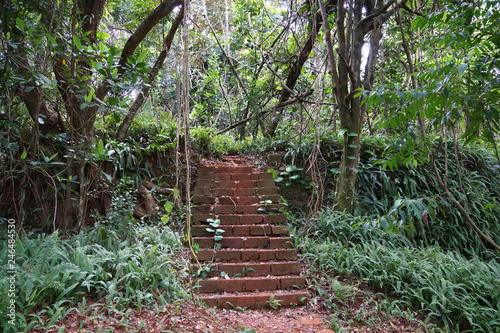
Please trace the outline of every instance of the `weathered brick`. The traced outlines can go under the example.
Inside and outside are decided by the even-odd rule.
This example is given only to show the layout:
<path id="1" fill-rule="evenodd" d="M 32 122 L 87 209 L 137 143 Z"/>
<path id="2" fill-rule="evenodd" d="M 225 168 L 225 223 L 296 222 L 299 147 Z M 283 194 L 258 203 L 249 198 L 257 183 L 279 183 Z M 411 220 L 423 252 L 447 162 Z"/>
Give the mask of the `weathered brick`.
<path id="1" fill-rule="evenodd" d="M 195 195 L 202 196 L 212 196 L 212 189 L 209 187 L 196 186 L 195 189 Z M 216 190 L 215 188 L 214 191 Z"/>
<path id="2" fill-rule="evenodd" d="M 222 196 L 220 197 L 219 198 L 219 204 L 224 205 L 229 204 L 233 204 L 233 205 L 237 203 L 238 199 L 237 197 L 226 196 Z"/>
<path id="3" fill-rule="evenodd" d="M 271 238 L 270 237 L 269 242 L 270 248 L 274 249 L 279 248 L 291 248 L 293 247 L 293 243 L 291 238 L 287 237 L 275 237 Z"/>
<path id="4" fill-rule="evenodd" d="M 231 175 L 231 179 L 235 181 L 246 181 L 251 180 L 251 174 L 247 173 L 236 173 Z"/>
<path id="5" fill-rule="evenodd" d="M 193 223 L 197 223 L 201 222 L 206 223 L 207 221 L 207 219 L 216 219 L 215 215 L 205 214 L 192 214 L 191 221 Z"/>
<path id="6" fill-rule="evenodd" d="M 237 210 L 235 206 L 233 205 L 216 205 L 213 210 L 214 213 L 217 214 L 233 214 L 237 213 Z"/>
<path id="7" fill-rule="evenodd" d="M 275 235 L 289 235 L 290 228 L 285 226 L 272 226 L 272 234 Z"/>
<path id="8" fill-rule="evenodd" d="M 283 223 L 286 222 L 286 215 L 282 213 L 277 213 L 279 214 L 272 214 L 264 215 L 264 223 L 269 224 Z"/>
<path id="9" fill-rule="evenodd" d="M 241 260 L 241 252 L 236 250 L 217 250 L 215 254 L 215 258 L 218 259 L 228 261 L 233 261 L 231 260 L 237 261 Z"/>
<path id="10" fill-rule="evenodd" d="M 259 202 L 266 201 L 271 201 L 271 202 L 276 204 L 281 202 L 281 196 L 277 194 L 275 195 L 263 195 L 259 197 Z"/>
<path id="11" fill-rule="evenodd" d="M 259 180 L 259 174 L 255 173 L 250 175 L 250 180 Z"/>
<path id="12" fill-rule="evenodd" d="M 215 176 L 215 180 L 218 181 L 230 181 L 231 179 L 231 174 L 225 173 L 216 173 Z"/>
<path id="13" fill-rule="evenodd" d="M 234 196 L 240 197 L 247 196 L 253 196 L 254 194 L 254 188 L 237 188 L 233 190 Z"/>
<path id="14" fill-rule="evenodd" d="M 278 281 L 280 281 L 276 278 L 247 278 L 243 280 L 244 282 L 244 290 L 248 291 L 252 291 L 275 290 L 278 288 Z"/>
<path id="15" fill-rule="evenodd" d="M 256 205 L 238 205 L 237 208 L 237 212 L 241 214 L 255 214 L 259 213 L 259 207 Z"/>
<path id="16" fill-rule="evenodd" d="M 193 225 L 191 228 L 192 237 L 193 236 L 195 237 L 200 236 L 207 236 L 206 227 L 205 225 Z"/>
<path id="17" fill-rule="evenodd" d="M 257 195 L 271 195 L 278 194 L 277 189 L 276 187 L 262 187 L 258 188 L 255 188 L 254 190 Z"/>
<path id="18" fill-rule="evenodd" d="M 271 274 L 274 275 L 280 276 L 281 275 L 289 275 L 300 274 L 301 270 L 301 268 L 300 263 L 296 262 L 274 262 L 270 265 L 271 267 Z"/>
<path id="19" fill-rule="evenodd" d="M 221 215 L 220 214 L 219 219 L 222 225 L 236 225 L 240 223 L 240 215 Z"/>
<path id="20" fill-rule="evenodd" d="M 200 248 L 208 248 L 213 247 L 215 242 L 213 238 L 209 237 L 193 237 L 193 243 L 195 243 L 199 244 Z"/>
<path id="21" fill-rule="evenodd" d="M 238 183 L 233 181 L 220 181 L 215 185 L 219 188 L 229 188 L 233 189 L 238 187 Z"/>
<path id="22" fill-rule="evenodd" d="M 218 197 L 221 196 L 233 196 L 233 194 L 235 190 L 231 188 L 214 188 L 213 191 L 213 195 Z"/>
<path id="23" fill-rule="evenodd" d="M 275 259 L 275 250 L 272 250 L 267 249 L 263 250 L 259 250 L 259 259 L 262 261 L 270 261 Z"/>
<path id="24" fill-rule="evenodd" d="M 211 205 L 195 205 L 191 207 L 191 210 L 193 214 L 209 214 L 211 211 Z"/>
<path id="25" fill-rule="evenodd" d="M 245 295 L 231 296 L 227 296 L 223 295 L 225 296 L 219 296 L 218 299 L 218 303 L 217 301 L 218 306 L 227 309 L 233 309 L 234 307 L 249 308 L 255 308 L 255 305 L 256 299 L 254 295 Z M 211 304 L 214 302 L 208 301 L 212 303 L 209 304 Z"/>
<path id="26" fill-rule="evenodd" d="M 250 228 L 250 234 L 254 236 L 261 236 L 270 235 L 271 233 L 271 226 L 267 225 L 251 225 Z"/>
<path id="27" fill-rule="evenodd" d="M 248 237 L 245 242 L 245 247 L 248 248 L 265 248 L 269 246 L 269 238 L 267 237 Z"/>
<path id="28" fill-rule="evenodd" d="M 285 260 L 292 261 L 297 260 L 297 250 L 295 249 L 275 249 L 275 259 L 280 260 Z"/>
<path id="29" fill-rule="evenodd" d="M 254 181 L 251 180 L 247 181 L 240 181 L 237 185 L 238 188 L 252 188 L 252 190 L 255 186 L 256 188 L 257 182 L 258 181 Z"/>
<path id="30" fill-rule="evenodd" d="M 201 204 L 211 204 L 215 203 L 215 197 L 209 196 L 205 196 L 195 195 L 194 197 L 193 195 L 192 203 L 196 205 Z"/>
<path id="31" fill-rule="evenodd" d="M 225 248 L 244 248 L 245 246 L 245 241 L 243 237 L 223 237 L 223 238 L 220 242 L 221 246 Z"/>
<path id="32" fill-rule="evenodd" d="M 200 249 L 196 255 L 197 259 L 200 261 L 210 261 L 213 259 L 214 251 L 212 250 L 206 250 Z"/>
<path id="33" fill-rule="evenodd" d="M 306 285 L 307 285 L 305 277 L 284 277 L 280 279 L 280 284 L 279 288 L 282 289 L 290 289 L 301 288 Z"/>
<path id="34" fill-rule="evenodd" d="M 250 196 L 246 197 L 241 197 L 237 198 L 237 203 L 240 205 L 249 205 L 258 204 L 260 201 L 259 197 L 253 196 Z"/>
<path id="35" fill-rule="evenodd" d="M 276 187 L 274 179 L 263 179 L 265 180 L 260 180 L 258 181 L 256 186 L 259 187 L 265 188 L 266 187 Z"/>
<path id="36" fill-rule="evenodd" d="M 240 224 L 259 224 L 263 222 L 264 215 L 260 214 L 248 214 L 241 217 Z"/>
<path id="37" fill-rule="evenodd" d="M 236 226 L 236 225 L 232 227 L 233 231 L 232 234 L 235 236 L 246 236 L 250 235 L 250 227 L 247 225 L 240 225 Z"/>
<path id="38" fill-rule="evenodd" d="M 246 276 L 266 276 L 270 274 L 270 265 L 267 263 L 261 263 L 257 264 L 245 264 L 246 269 L 250 268 L 254 270 L 252 271 L 253 270 L 248 270 L 246 274 Z"/>
<path id="39" fill-rule="evenodd" d="M 259 260 L 259 251 L 257 250 L 246 249 L 241 252 L 241 260 L 245 262 L 251 261 L 255 261 Z"/>
<path id="40" fill-rule="evenodd" d="M 215 293 L 224 291 L 227 292 L 235 292 L 244 290 L 244 285 L 243 280 L 237 279 L 226 280 L 218 279 L 216 280 L 212 279 L 210 280 L 200 280 L 199 283 L 200 287 L 198 292 L 205 293 Z"/>

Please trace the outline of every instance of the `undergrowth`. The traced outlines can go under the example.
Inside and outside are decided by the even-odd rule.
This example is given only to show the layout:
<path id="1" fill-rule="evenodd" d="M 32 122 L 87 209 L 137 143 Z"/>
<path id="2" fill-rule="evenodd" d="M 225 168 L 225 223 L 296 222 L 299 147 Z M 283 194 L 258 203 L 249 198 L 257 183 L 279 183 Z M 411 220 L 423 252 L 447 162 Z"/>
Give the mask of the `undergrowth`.
<path id="1" fill-rule="evenodd" d="M 475 256 L 469 258 L 452 251 L 447 251 L 435 246 L 422 247 L 408 239 L 404 234 L 393 232 L 389 233 L 375 226 L 369 217 L 358 217 L 329 210 L 324 210 L 315 221 L 310 221 L 302 237 L 295 240 L 301 246 L 304 258 L 317 270 L 330 276 L 347 274 L 351 275 L 400 299 L 401 305 L 422 313 L 429 319 L 435 320 L 447 331 L 472 332 L 500 332 L 500 292 L 497 285 L 500 280 L 500 257 L 491 254 L 492 259 L 485 260 Z"/>
<path id="2" fill-rule="evenodd" d="M 57 232 L 50 235 L 41 234 L 18 239 L 16 245 L 16 323 L 15 328 L 4 322 L 4 331 L 28 331 L 38 328 L 49 329 L 58 328 L 58 322 L 74 311 L 90 311 L 84 304 L 100 304 L 115 312 L 125 310 L 130 307 L 139 308 L 156 306 L 187 298 L 187 293 L 182 283 L 182 279 L 187 276 L 188 264 L 175 258 L 183 246 L 179 235 L 166 226 L 147 226 L 124 218 L 120 223 L 97 223 L 92 229 L 67 239 L 62 238 Z M 6 318 L 7 304 L 2 300 L 7 300 L 9 285 L 6 274 L 7 270 L 7 249 L 3 241 L 0 253 L 1 268 L 0 273 L 0 318 Z"/>

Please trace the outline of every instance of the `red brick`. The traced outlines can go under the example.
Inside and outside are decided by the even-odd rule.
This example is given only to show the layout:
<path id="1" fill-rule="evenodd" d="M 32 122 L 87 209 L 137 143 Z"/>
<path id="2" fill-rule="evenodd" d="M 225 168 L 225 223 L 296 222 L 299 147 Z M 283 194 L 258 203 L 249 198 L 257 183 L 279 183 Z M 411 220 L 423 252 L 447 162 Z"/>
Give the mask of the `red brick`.
<path id="1" fill-rule="evenodd" d="M 246 274 L 246 276 L 266 276 L 270 275 L 270 265 L 267 263 L 261 263 L 257 264 L 246 264 L 245 266 L 247 269 L 250 268 L 254 270 L 248 270 Z"/>
<path id="2" fill-rule="evenodd" d="M 297 260 L 297 250 L 295 249 L 276 249 L 275 252 L 275 258 L 278 260 L 287 260 L 292 261 Z"/>
<path id="3" fill-rule="evenodd" d="M 216 196 L 233 196 L 234 190 L 235 189 L 229 188 L 214 188 L 213 191 L 213 195 Z"/>
<path id="4" fill-rule="evenodd" d="M 215 180 L 218 181 L 230 181 L 231 179 L 231 174 L 227 173 L 216 173 L 215 176 Z"/>
<path id="5" fill-rule="evenodd" d="M 250 205 L 257 204 L 262 200 L 258 199 L 260 198 L 255 196 L 250 196 L 248 197 L 240 197 L 237 199 L 237 203 L 240 205 Z"/>
<path id="6" fill-rule="evenodd" d="M 215 280 L 214 278 L 209 280 L 200 280 L 199 283 L 200 287 L 198 291 L 204 293 L 213 293 L 226 291 L 224 292 L 229 292 L 244 291 L 244 285 L 243 280 L 237 279 L 224 280 L 220 279 Z"/>
<path id="7" fill-rule="evenodd" d="M 276 278 L 247 278 L 243 280 L 244 282 L 244 290 L 248 291 L 252 291 L 275 290 L 278 288 L 278 279 Z"/>
<path id="8" fill-rule="evenodd" d="M 271 267 L 271 274 L 274 275 L 280 276 L 281 275 L 289 275 L 300 274 L 301 270 L 301 268 L 300 263 L 296 262 L 274 262 L 270 265 Z"/>
<path id="9" fill-rule="evenodd" d="M 225 248 L 245 248 L 245 240 L 241 237 L 223 237 L 223 238 L 220 242 L 221 246 Z"/>
<path id="10" fill-rule="evenodd" d="M 260 173 L 259 172 L 258 177 L 260 180 L 273 179 L 273 174 L 269 172 L 262 172 L 264 173 Z"/>
<path id="11" fill-rule="evenodd" d="M 271 234 L 271 226 L 265 225 L 253 225 L 251 226 L 250 227 L 250 234 L 254 236 L 258 236 L 269 235 Z"/>
<path id="12" fill-rule="evenodd" d="M 256 194 L 259 195 L 271 195 L 278 194 L 277 189 L 276 187 L 259 187 L 261 188 L 256 188 L 254 189 Z"/>
<path id="13" fill-rule="evenodd" d="M 247 238 L 245 242 L 245 247 L 248 248 L 265 248 L 269 246 L 269 238 L 267 237 L 247 237 Z"/>
<path id="14" fill-rule="evenodd" d="M 217 250 L 215 254 L 215 258 L 218 259 L 228 261 L 234 260 L 237 261 L 241 260 L 241 251 L 235 250 Z"/>
<path id="15" fill-rule="evenodd" d="M 241 214 L 255 214 L 259 213 L 259 207 L 256 205 L 247 205 L 241 206 L 243 205 L 238 205 L 237 208 L 237 212 Z"/>
<path id="16" fill-rule="evenodd" d="M 205 236 L 209 233 L 206 232 L 206 226 L 204 225 L 193 225 L 191 228 L 191 232 L 192 236 L 196 237 L 197 236 Z"/>
<path id="17" fill-rule="evenodd" d="M 233 307 L 250 308 L 255 308 L 255 305 L 256 299 L 254 295 L 239 295 L 237 296 L 221 296 L 220 295 L 218 304 L 220 304 L 219 306 L 226 309 L 232 309 Z"/>
<path id="18" fill-rule="evenodd" d="M 219 188 L 229 188 L 233 189 L 238 187 L 238 183 L 237 183 L 233 181 L 220 181 L 219 183 L 218 181 L 216 186 Z"/>
<path id="19" fill-rule="evenodd" d="M 195 214 L 199 215 L 200 214 L 209 214 L 211 211 L 211 205 L 194 205 L 196 206 L 192 206 L 191 209 L 192 213 Z"/>
<path id="20" fill-rule="evenodd" d="M 233 174 L 231 177 L 232 180 L 237 181 L 247 181 L 251 180 L 251 174 L 247 173 L 236 173 L 238 174 Z"/>
<path id="21" fill-rule="evenodd" d="M 277 248 L 291 248 L 293 247 L 293 243 L 291 238 L 287 237 L 280 237 L 278 238 L 270 238 L 269 240 L 270 248 L 274 249 Z"/>
<path id="22" fill-rule="evenodd" d="M 223 196 L 219 197 L 219 204 L 225 205 L 226 204 L 236 204 L 238 200 L 238 198 L 236 197 L 226 196 Z"/>
<path id="23" fill-rule="evenodd" d="M 216 182 L 214 181 L 203 179 L 199 179 L 197 180 L 196 181 L 196 187 L 207 187 L 212 188 L 216 186 Z"/>
<path id="24" fill-rule="evenodd" d="M 211 204 L 215 203 L 215 197 L 209 196 L 205 196 L 195 195 L 194 197 L 193 195 L 192 203 L 196 205 L 199 204 Z"/>
<path id="25" fill-rule="evenodd" d="M 215 242 L 213 238 L 209 237 L 193 237 L 193 243 L 195 243 L 199 244 L 200 248 L 208 248 L 213 247 Z"/>
<path id="26" fill-rule="evenodd" d="M 235 236 L 246 236 L 250 235 L 250 227 L 247 225 L 240 225 L 236 226 L 236 225 L 232 227 L 233 231 L 232 234 Z"/>
<path id="27" fill-rule="evenodd" d="M 218 217 L 222 225 L 236 225 L 240 223 L 240 215 L 222 215 Z"/>
<path id="28" fill-rule="evenodd" d="M 275 235 L 289 235 L 290 228 L 289 227 L 281 226 L 272 226 L 272 234 Z"/>
<path id="29" fill-rule="evenodd" d="M 306 285 L 307 285 L 306 280 L 304 277 L 284 277 L 280 279 L 280 289 L 290 289 L 301 288 Z"/>
<path id="30" fill-rule="evenodd" d="M 212 191 L 210 187 L 195 186 L 195 195 L 202 196 L 212 196 Z M 215 188 L 214 191 L 216 190 Z"/>
<path id="31" fill-rule="evenodd" d="M 282 305 L 284 306 L 288 306 L 292 304 L 302 304 L 306 301 L 300 301 L 301 298 L 308 298 L 311 296 L 306 292 L 302 292 L 300 293 L 281 294 L 277 294 L 275 298 L 276 300 L 280 300 Z"/>
<path id="32" fill-rule="evenodd" d="M 281 201 L 281 196 L 277 194 L 275 195 L 264 195 L 260 196 L 259 200 L 262 201 L 268 201 L 268 200 L 272 202 L 273 203 L 280 203 Z"/>
<path id="33" fill-rule="evenodd" d="M 264 215 L 258 214 L 248 214 L 250 215 L 245 215 L 241 217 L 240 224 L 259 224 L 263 222 L 263 219 Z"/>
<path id="34" fill-rule="evenodd" d="M 279 214 L 272 214 L 264 215 L 264 223 L 269 224 L 273 224 L 286 222 L 286 215 L 282 213 L 277 213 Z"/>
<path id="35" fill-rule="evenodd" d="M 239 182 L 237 187 L 240 188 L 252 188 L 256 187 L 257 181 L 252 181 L 248 180 L 250 181 L 241 181 Z"/>
<path id="36" fill-rule="evenodd" d="M 245 262 L 251 261 L 255 261 L 259 260 L 259 251 L 257 250 L 250 250 L 246 249 L 242 251 L 241 256 L 241 260 Z"/>
<path id="37" fill-rule="evenodd" d="M 247 196 L 254 196 L 254 188 L 235 188 L 233 194 L 234 192 L 234 196 L 240 197 Z"/>
<path id="38" fill-rule="evenodd" d="M 213 210 L 214 213 L 217 214 L 233 214 L 237 213 L 237 210 L 235 206 L 233 205 L 216 205 Z"/>
<path id="39" fill-rule="evenodd" d="M 259 187 L 265 188 L 266 187 L 276 187 L 274 179 L 266 179 L 264 180 L 260 180 L 258 181 L 256 186 Z"/>
<path id="40" fill-rule="evenodd" d="M 255 173 L 250 175 L 250 180 L 259 180 L 259 174 Z"/>
<path id="41" fill-rule="evenodd" d="M 268 250 L 260 250 L 259 253 L 259 259 L 262 261 L 270 261 L 275 259 L 275 250 L 270 250 L 266 249 Z"/>
<path id="42" fill-rule="evenodd" d="M 193 223 L 197 223 L 202 222 L 206 223 L 207 221 L 207 219 L 216 219 L 215 215 L 205 214 L 192 214 L 191 221 Z"/>
<path id="43" fill-rule="evenodd" d="M 200 261 L 212 261 L 214 252 L 213 250 L 204 250 L 200 249 L 196 255 L 197 259 Z"/>

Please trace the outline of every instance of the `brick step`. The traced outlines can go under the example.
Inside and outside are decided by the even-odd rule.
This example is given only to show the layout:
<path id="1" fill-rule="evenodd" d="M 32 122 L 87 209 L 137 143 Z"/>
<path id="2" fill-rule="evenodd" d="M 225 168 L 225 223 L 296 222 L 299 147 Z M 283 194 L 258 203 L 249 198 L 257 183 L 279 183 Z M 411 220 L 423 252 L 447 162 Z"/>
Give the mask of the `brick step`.
<path id="1" fill-rule="evenodd" d="M 208 214 L 198 214 L 192 213 L 191 220 L 194 225 L 200 224 L 207 223 L 207 219 L 219 219 L 222 225 L 243 225 L 266 224 L 277 224 L 286 222 L 286 216 L 284 213 L 270 214 L 226 214 L 222 215 Z"/>
<path id="2" fill-rule="evenodd" d="M 272 249 L 283 248 L 293 248 L 293 243 L 292 238 L 288 237 L 249 236 L 247 237 L 225 237 L 219 242 L 222 248 L 233 248 L 237 249 L 248 248 L 268 248 Z M 214 248 L 215 244 L 215 241 L 213 237 L 192 237 L 193 243 L 198 243 L 200 248 Z"/>
<path id="3" fill-rule="evenodd" d="M 251 278 L 247 277 L 224 279 L 219 278 L 194 280 L 196 286 L 197 282 L 199 287 L 196 292 L 205 293 L 237 292 L 242 292 L 246 291 L 250 292 L 271 291 L 278 290 L 303 289 L 306 284 L 306 280 L 304 277 L 290 276 L 285 276 L 281 277 L 259 277 Z"/>
<path id="4" fill-rule="evenodd" d="M 244 188 L 230 187 L 217 187 L 213 181 L 214 184 L 203 184 L 201 183 L 196 185 L 195 189 L 194 194 L 198 196 L 237 196 L 244 197 L 253 196 L 274 195 L 278 195 L 277 186 L 261 187 Z"/>
<path id="5" fill-rule="evenodd" d="M 301 290 L 296 291 L 281 291 L 252 293 L 232 293 L 224 295 L 218 295 L 204 294 L 200 295 L 206 306 L 230 309 L 238 307 L 243 308 L 255 309 L 270 308 L 270 304 L 269 303 L 271 296 L 283 306 L 304 305 L 310 297 L 309 293 Z"/>
<path id="6" fill-rule="evenodd" d="M 251 261 L 258 262 L 256 261 L 265 262 L 274 260 L 281 261 L 297 261 L 297 249 L 242 249 L 220 250 L 216 251 L 211 249 L 210 250 L 200 249 L 196 255 L 198 260 L 202 262 L 205 261 L 219 261 L 223 260 L 229 262 L 238 262 L 242 261 L 247 262 Z"/>
<path id="7" fill-rule="evenodd" d="M 235 236 L 278 236 L 285 237 L 289 236 L 290 227 L 284 226 L 277 226 L 265 224 L 258 225 L 222 225 L 217 228 L 225 231 L 223 234 L 224 237 Z M 208 237 L 213 236 L 213 233 L 206 231 L 207 227 L 211 227 L 207 225 L 193 225 L 191 231 L 192 229 L 192 236 L 196 237 L 200 237 L 204 236 Z"/>
<path id="8" fill-rule="evenodd" d="M 201 266 L 205 267 L 209 266 L 211 271 L 207 272 L 207 277 L 220 277 L 222 272 L 224 272 L 230 277 L 251 277 L 266 276 L 270 275 L 274 276 L 297 275 L 301 273 L 301 264 L 297 261 L 287 261 L 285 262 L 268 262 L 262 263 L 263 262 L 228 263 L 214 263 L 203 265 Z M 193 266 L 192 270 L 198 270 L 198 266 Z"/>

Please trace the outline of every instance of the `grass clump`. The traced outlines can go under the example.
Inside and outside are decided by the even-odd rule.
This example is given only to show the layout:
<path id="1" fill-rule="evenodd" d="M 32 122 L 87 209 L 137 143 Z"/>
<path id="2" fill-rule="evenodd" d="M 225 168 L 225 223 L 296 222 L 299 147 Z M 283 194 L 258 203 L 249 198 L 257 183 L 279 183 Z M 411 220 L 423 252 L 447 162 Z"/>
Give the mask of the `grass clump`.
<path id="1" fill-rule="evenodd" d="M 476 256 L 467 257 L 452 251 L 445 251 L 438 247 L 432 246 L 420 247 L 412 243 L 404 234 L 388 233 L 374 226 L 368 218 L 357 217 L 328 210 L 321 213 L 316 221 L 311 222 L 305 237 L 298 240 L 302 245 L 303 256 L 322 273 L 352 275 L 372 286 L 379 288 L 400 299 L 410 308 L 423 314 L 441 324 L 445 330 L 476 332 L 494 332 L 500 330 L 500 293 L 498 289 L 500 278 L 500 258 L 486 260 Z"/>
<path id="2" fill-rule="evenodd" d="M 66 240 L 57 233 L 19 238 L 16 243 L 16 324 L 14 328 L 5 323 L 4 331 L 28 331 L 38 328 L 46 329 L 57 328 L 57 323 L 73 311 L 78 311 L 77 303 L 98 303 L 113 311 L 125 310 L 129 307 L 140 308 L 170 303 L 177 299 L 184 299 L 188 296 L 181 279 L 187 276 L 188 264 L 173 258 L 182 248 L 181 236 L 165 226 L 155 227 L 123 221 L 121 225 L 109 225 L 97 223 L 91 231 L 81 233 Z M 3 241 L 0 250 L 0 299 L 6 300 L 9 286 L 6 274 L 8 251 Z M 6 318 L 6 303 L 1 302 L 0 317 Z"/>

